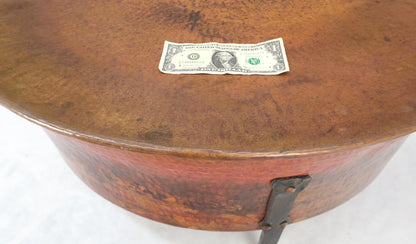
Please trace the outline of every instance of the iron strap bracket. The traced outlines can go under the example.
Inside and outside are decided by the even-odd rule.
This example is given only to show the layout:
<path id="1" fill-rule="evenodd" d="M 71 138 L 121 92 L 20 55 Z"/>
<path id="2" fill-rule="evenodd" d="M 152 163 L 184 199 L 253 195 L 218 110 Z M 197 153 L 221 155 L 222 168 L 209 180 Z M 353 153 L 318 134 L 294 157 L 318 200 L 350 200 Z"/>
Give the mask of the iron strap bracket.
<path id="1" fill-rule="evenodd" d="M 269 198 L 265 217 L 259 224 L 260 228 L 263 230 L 260 237 L 259 244 L 277 244 L 286 225 L 288 224 L 289 214 L 293 206 L 294 201 L 300 192 L 304 190 L 311 180 L 311 176 L 296 176 L 298 177 L 282 178 L 278 178 L 271 181 L 272 190 Z"/>

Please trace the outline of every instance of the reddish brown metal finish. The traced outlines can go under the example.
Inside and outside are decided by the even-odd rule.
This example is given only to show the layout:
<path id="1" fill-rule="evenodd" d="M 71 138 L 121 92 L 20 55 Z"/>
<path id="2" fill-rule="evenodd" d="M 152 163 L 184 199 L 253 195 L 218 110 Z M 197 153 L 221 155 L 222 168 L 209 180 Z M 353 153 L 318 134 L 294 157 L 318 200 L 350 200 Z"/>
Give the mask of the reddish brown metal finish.
<path id="1" fill-rule="evenodd" d="M 415 0 L 387 1 L 363 0 L 264 1 L 230 0 L 191 1 L 187 0 L 132 1 L 82 0 L 0 0 L 0 102 L 12 109 L 63 131 L 71 132 L 96 142 L 151 149 L 158 151 L 217 151 L 229 153 L 247 152 L 276 153 L 325 150 L 340 147 L 353 147 L 393 138 L 413 132 L 416 128 L 416 59 L 415 54 L 416 4 Z M 177 42 L 209 42 L 256 43 L 278 37 L 284 38 L 291 71 L 281 76 L 191 75 L 170 75 L 159 72 L 158 65 L 165 40 Z"/>
<path id="2" fill-rule="evenodd" d="M 158 1 L 130 0 L 0 0 L 0 103 L 23 116 L 54 131 L 49 133 L 73 170 L 93 189 L 111 201 L 138 214 L 163 222 L 186 227 L 215 230 L 254 230 L 263 217 L 272 178 L 310 174 L 313 180 L 306 190 L 297 197 L 291 216 L 295 222 L 319 214 L 344 202 L 365 187 L 378 173 L 401 143 L 404 136 L 416 130 L 416 35 L 416 1 L 334 0 L 293 1 L 285 0 L 252 1 L 244 0 L 162 0 Z M 164 41 L 202 43 L 207 42 L 255 43 L 279 37 L 284 39 L 291 71 L 279 76 L 193 75 L 167 75 L 157 70 Z"/>
<path id="3" fill-rule="evenodd" d="M 258 229 L 258 224 L 264 216 L 270 190 L 270 181 L 275 178 L 302 175 L 309 175 L 313 178 L 310 184 L 297 198 L 291 215 L 292 221 L 298 221 L 324 212 L 346 201 L 367 186 L 375 177 L 402 143 L 404 138 L 394 140 L 354 150 L 321 155 L 286 158 L 266 158 L 223 160 L 190 158 L 162 155 L 154 155 L 113 148 L 90 143 L 55 133 L 50 132 L 49 134 L 74 172 L 89 186 L 105 198 L 120 206 L 145 217 L 165 223 L 190 228 L 212 230 L 251 230 Z"/>

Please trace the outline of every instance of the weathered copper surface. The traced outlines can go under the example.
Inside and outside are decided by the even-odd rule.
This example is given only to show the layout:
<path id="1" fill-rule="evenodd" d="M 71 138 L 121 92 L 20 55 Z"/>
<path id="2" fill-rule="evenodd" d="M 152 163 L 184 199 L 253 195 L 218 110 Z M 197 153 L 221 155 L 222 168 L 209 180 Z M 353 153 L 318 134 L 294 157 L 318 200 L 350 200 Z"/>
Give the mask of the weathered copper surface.
<path id="1" fill-rule="evenodd" d="M 0 0 L 0 102 L 10 108 L 66 133 L 75 134 L 93 141 L 104 141 L 111 144 L 173 152 L 194 151 L 235 153 L 242 152 L 273 154 L 324 150 L 372 143 L 410 133 L 416 129 L 416 38 L 414 34 L 416 27 L 416 2 L 412 0 L 392 1 L 358 0 L 344 1 L 264 1 L 230 0 L 190 1 L 186 0 L 134 1 L 71 0 L 47 1 Z M 164 40 L 179 42 L 211 42 L 255 43 L 283 36 L 291 70 L 288 74 L 277 76 L 195 75 L 171 75 L 159 73 L 158 66 Z"/>
<path id="2" fill-rule="evenodd" d="M 150 154 L 117 149 L 87 142 L 56 133 L 50 132 L 49 134 L 74 172 L 89 186 L 105 198 L 122 207 L 145 217 L 165 223 L 190 228 L 212 230 L 250 230 L 259 229 L 258 224 L 264 217 L 270 190 L 270 181 L 275 178 L 302 175 L 310 175 L 312 180 L 308 187 L 298 195 L 291 213 L 292 221 L 299 221 L 324 212 L 346 201 L 363 189 L 374 179 L 401 144 L 405 138 L 401 138 L 367 147 L 341 152 L 311 156 L 266 159 L 262 158 L 221 160 L 217 159 L 196 159 L 166 155 Z"/>
<path id="3" fill-rule="evenodd" d="M 378 173 L 401 143 L 405 135 L 416 131 L 416 2 L 412 0 L 394 1 L 359 0 L 270 1 L 228 0 L 191 1 L 185 0 L 136 1 L 72 0 L 0 0 L 0 104 L 49 129 L 49 133 L 74 171 L 95 191 L 117 204 L 143 216 L 163 222 L 186 227 L 216 230 L 255 230 L 259 221 L 263 218 L 272 178 L 310 174 L 312 182 L 297 198 L 291 216 L 294 222 L 313 216 L 336 206 L 350 198 L 366 186 Z M 159 73 L 158 66 L 164 41 L 183 42 L 208 42 L 257 43 L 278 37 L 284 38 L 291 71 L 279 76 L 195 75 L 172 75 Z"/>

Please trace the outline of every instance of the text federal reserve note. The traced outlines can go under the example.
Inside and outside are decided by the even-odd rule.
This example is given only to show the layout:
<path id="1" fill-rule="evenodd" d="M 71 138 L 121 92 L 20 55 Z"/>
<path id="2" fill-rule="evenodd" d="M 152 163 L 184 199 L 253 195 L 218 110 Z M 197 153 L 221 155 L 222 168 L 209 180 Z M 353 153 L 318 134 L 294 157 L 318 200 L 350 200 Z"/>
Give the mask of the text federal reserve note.
<path id="1" fill-rule="evenodd" d="M 289 67 L 284 47 L 282 38 L 276 39 L 256 44 L 238 44 L 204 43 L 199 44 L 187 43 L 182 44 L 165 41 L 164 47 L 161 60 L 159 66 L 160 71 L 164 73 L 175 74 L 234 74 L 257 75 L 277 75 L 289 71 Z"/>

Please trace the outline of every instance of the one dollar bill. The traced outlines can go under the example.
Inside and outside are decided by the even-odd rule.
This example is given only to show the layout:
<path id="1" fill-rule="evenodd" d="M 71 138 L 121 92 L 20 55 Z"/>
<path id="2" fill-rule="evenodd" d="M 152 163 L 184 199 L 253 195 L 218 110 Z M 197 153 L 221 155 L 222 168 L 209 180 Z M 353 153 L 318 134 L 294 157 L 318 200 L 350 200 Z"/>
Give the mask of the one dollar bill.
<path id="1" fill-rule="evenodd" d="M 165 41 L 164 47 L 159 67 L 160 71 L 164 73 L 175 74 L 234 74 L 257 75 L 277 75 L 289 71 L 289 67 L 282 38 L 279 38 L 256 44 L 225 44 L 212 42 L 199 44 L 191 43 L 176 43 Z"/>

